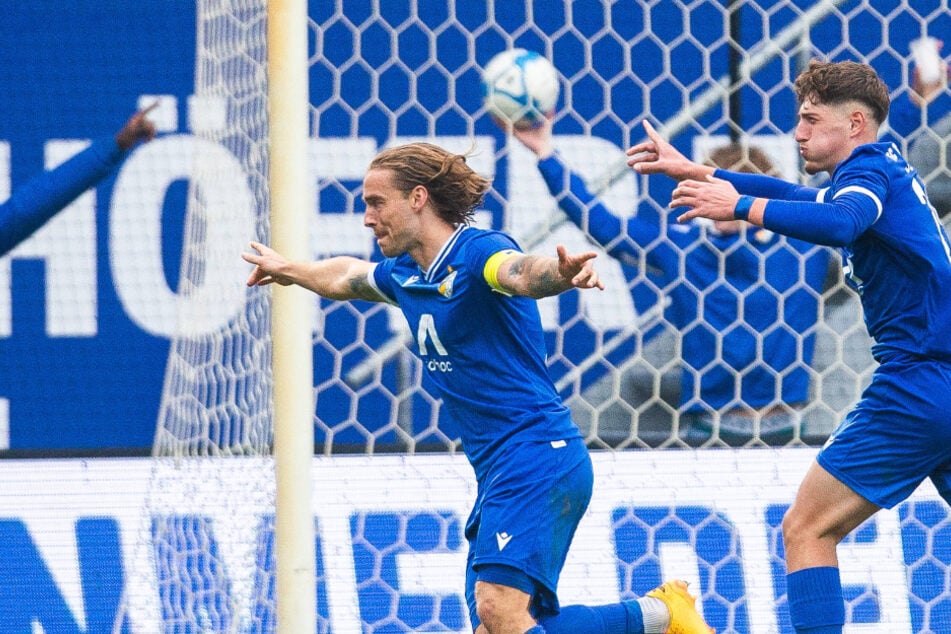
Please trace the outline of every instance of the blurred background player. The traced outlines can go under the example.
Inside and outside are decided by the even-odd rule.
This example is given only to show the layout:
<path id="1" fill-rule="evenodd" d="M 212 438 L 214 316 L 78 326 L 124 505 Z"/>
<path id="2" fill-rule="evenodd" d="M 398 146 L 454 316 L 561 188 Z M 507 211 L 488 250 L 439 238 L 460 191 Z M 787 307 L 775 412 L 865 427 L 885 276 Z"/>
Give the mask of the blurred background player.
<path id="1" fill-rule="evenodd" d="M 654 420 L 638 420 L 636 428 L 641 436 L 652 426 L 665 436 L 678 427 L 680 439 L 692 446 L 723 443 L 735 447 L 757 442 L 782 446 L 795 438 L 800 430 L 798 408 L 808 400 L 819 299 L 829 266 L 829 251 L 737 220 L 681 224 L 643 220 L 637 215 L 624 219 L 613 214 L 567 166 L 554 148 L 551 117 L 534 127 L 516 127 L 511 134 L 538 157 L 538 167 L 553 197 L 569 219 L 616 259 L 636 265 L 643 253 L 652 280 L 670 301 L 664 315 L 676 334 L 660 340 L 670 358 L 681 350 L 680 368 L 654 381 L 655 371 L 636 357 L 622 367 L 619 377 L 607 376 L 572 403 L 573 416 L 586 434 L 593 434 L 611 446 L 630 440 L 634 426 L 632 409 L 660 396 L 674 414 L 660 417 L 652 407 Z M 771 174 L 775 171 L 767 155 L 758 148 L 735 144 L 716 149 L 708 159 L 711 164 L 740 171 Z M 604 408 L 603 403 L 616 398 L 615 381 L 620 381 L 620 396 L 628 406 Z"/>
<path id="2" fill-rule="evenodd" d="M 868 388 L 817 456 L 783 522 L 790 618 L 800 634 L 842 634 L 845 612 L 836 548 L 839 541 L 882 508 L 891 508 L 911 495 L 923 480 L 929 477 L 942 497 L 951 502 L 951 242 L 928 199 L 924 185 L 893 144 L 876 142 L 889 110 L 889 90 L 870 66 L 853 62 L 814 62 L 794 82 L 800 109 L 795 135 L 807 173 L 828 172 L 832 177 L 827 187 L 816 189 L 762 176 L 717 170 L 688 161 L 645 122 L 650 139 L 629 149 L 630 163 L 640 174 L 664 173 L 680 181 L 669 206 L 689 208 L 678 220 L 704 217 L 713 220 L 739 219 L 808 241 L 841 248 L 847 280 L 859 293 L 878 366 Z"/>
<path id="3" fill-rule="evenodd" d="M 491 182 L 470 169 L 464 157 L 430 144 L 416 143 L 383 150 L 371 163 L 363 182 L 364 225 L 372 230 L 385 259 L 377 263 L 346 256 L 312 262 L 292 262 L 260 243 L 251 243 L 256 253 L 242 254 L 254 266 L 248 285 L 297 284 L 329 299 L 383 301 L 399 306 L 416 338 L 416 349 L 448 412 L 460 428 L 463 447 L 476 476 L 479 491 L 465 531 L 469 549 L 466 577 L 466 595 L 472 624 L 478 634 L 539 633 L 543 632 L 602 633 L 678 632 L 704 634 L 713 631 L 703 623 L 683 582 L 668 582 L 639 600 L 602 606 L 560 606 L 555 592 L 570 544 L 591 497 L 593 482 L 592 464 L 586 446 L 549 377 L 542 324 L 535 300 L 574 288 L 604 288 L 592 264 L 595 252 L 569 256 L 561 246 L 557 258 L 523 254 L 508 235 L 468 226 Z"/>
<path id="4" fill-rule="evenodd" d="M 951 127 L 951 92 L 948 88 L 949 65 L 939 58 L 937 78 L 926 81 L 917 66 L 913 68 L 911 86 L 894 99 L 890 108 L 889 125 L 893 133 L 908 143 L 907 160 L 918 172 L 927 187 L 929 198 L 937 210 L 946 227 L 951 225 Z M 937 51 L 942 50 L 943 44 L 940 40 L 936 44 Z"/>
<path id="5" fill-rule="evenodd" d="M 148 114 L 155 104 L 134 114 L 114 136 L 97 140 L 88 147 L 54 169 L 40 173 L 14 192 L 0 207 L 0 255 L 4 255 L 32 234 L 84 192 L 112 174 L 128 154 L 139 142 L 151 140 L 156 134 L 156 127 L 148 118 Z"/>

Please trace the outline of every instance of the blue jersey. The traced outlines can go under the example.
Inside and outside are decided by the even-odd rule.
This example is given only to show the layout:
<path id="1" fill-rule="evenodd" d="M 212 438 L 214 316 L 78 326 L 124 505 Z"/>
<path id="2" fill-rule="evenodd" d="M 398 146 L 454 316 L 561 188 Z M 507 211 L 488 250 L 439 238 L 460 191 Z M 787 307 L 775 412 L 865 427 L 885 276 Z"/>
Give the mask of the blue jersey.
<path id="1" fill-rule="evenodd" d="M 424 271 L 406 254 L 377 263 L 370 277 L 371 283 L 403 312 L 415 341 L 414 346 L 427 374 L 437 386 L 447 412 L 459 426 L 463 447 L 480 481 L 502 449 L 509 443 L 565 440 L 581 436 L 548 375 L 543 328 L 535 300 L 527 297 L 509 296 L 492 289 L 483 275 L 489 257 L 504 250 L 519 250 L 515 242 L 503 233 L 461 226 L 441 250 L 428 271 Z"/>
<path id="2" fill-rule="evenodd" d="M 0 256 L 4 255 L 33 233 L 58 212 L 71 203 L 74 199 L 104 178 L 116 167 L 125 153 L 118 146 L 114 139 L 102 139 L 53 170 L 44 172 L 35 177 L 22 187 L 16 189 L 7 201 L 0 205 Z"/>
<path id="3" fill-rule="evenodd" d="M 580 178 L 568 171 L 556 155 L 538 162 L 550 190 L 570 219 L 620 261 L 637 266 L 642 254 L 654 281 L 671 300 L 664 317 L 682 335 L 683 365 L 681 406 L 686 412 L 747 406 L 758 408 L 779 402 L 802 403 L 808 399 L 809 367 L 813 358 L 818 302 L 829 264 L 829 250 L 753 227 L 745 234 L 718 235 L 696 224 L 682 225 L 671 223 L 666 227 L 634 217 L 622 221 L 590 194 Z"/>
<path id="4" fill-rule="evenodd" d="M 768 201 L 764 215 L 764 225 L 777 231 L 822 244 L 842 247 L 845 278 L 860 296 L 869 333 L 875 341 L 872 351 L 877 360 L 890 351 L 951 362 L 951 245 L 916 171 L 908 165 L 894 144 L 877 143 L 860 146 L 844 161 L 837 166 L 827 189 L 812 190 L 815 203 L 774 200 Z M 800 188 L 800 192 L 809 194 L 808 188 Z"/>

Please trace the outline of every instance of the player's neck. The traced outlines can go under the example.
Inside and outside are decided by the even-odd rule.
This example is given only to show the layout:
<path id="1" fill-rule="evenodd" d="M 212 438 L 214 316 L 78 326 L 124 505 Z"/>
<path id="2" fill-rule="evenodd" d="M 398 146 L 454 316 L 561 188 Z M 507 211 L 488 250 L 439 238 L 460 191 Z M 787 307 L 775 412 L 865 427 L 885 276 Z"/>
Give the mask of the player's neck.
<path id="1" fill-rule="evenodd" d="M 414 249 L 410 250 L 409 254 L 424 272 L 428 272 L 432 264 L 456 230 L 457 227 L 441 221 L 431 223 L 423 227 L 418 246 Z"/>

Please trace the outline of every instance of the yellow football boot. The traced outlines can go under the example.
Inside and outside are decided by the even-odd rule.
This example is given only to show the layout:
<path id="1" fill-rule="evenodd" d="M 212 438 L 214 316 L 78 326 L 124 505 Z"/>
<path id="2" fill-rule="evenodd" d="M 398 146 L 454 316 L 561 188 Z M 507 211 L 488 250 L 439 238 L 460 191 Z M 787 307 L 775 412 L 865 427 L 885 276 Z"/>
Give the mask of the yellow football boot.
<path id="1" fill-rule="evenodd" d="M 659 599 L 667 606 L 670 616 L 669 624 L 665 634 L 715 634 L 715 630 L 706 624 L 703 618 L 697 611 L 695 605 L 696 598 L 688 592 L 687 583 L 681 580 L 676 580 L 667 582 L 647 593 L 647 596 Z"/>

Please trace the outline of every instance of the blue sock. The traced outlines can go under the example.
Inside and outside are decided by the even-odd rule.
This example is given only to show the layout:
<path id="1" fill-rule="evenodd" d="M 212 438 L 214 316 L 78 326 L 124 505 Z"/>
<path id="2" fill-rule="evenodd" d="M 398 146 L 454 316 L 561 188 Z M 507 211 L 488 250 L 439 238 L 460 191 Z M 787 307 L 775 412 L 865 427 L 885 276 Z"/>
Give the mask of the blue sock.
<path id="1" fill-rule="evenodd" d="M 814 567 L 800 570 L 787 575 L 787 594 L 790 617 L 797 634 L 842 634 L 845 617 L 845 610 L 839 571 L 837 567 Z"/>
<path id="2" fill-rule="evenodd" d="M 558 615 L 544 617 L 538 620 L 548 634 L 626 634 L 630 632 L 643 632 L 643 626 L 640 620 L 640 608 L 635 601 L 597 606 L 575 605 L 562 607 Z M 632 616 L 633 609 L 627 604 L 634 604 L 636 611 L 636 616 Z"/>

